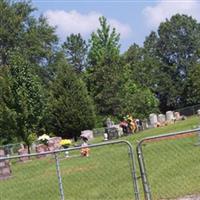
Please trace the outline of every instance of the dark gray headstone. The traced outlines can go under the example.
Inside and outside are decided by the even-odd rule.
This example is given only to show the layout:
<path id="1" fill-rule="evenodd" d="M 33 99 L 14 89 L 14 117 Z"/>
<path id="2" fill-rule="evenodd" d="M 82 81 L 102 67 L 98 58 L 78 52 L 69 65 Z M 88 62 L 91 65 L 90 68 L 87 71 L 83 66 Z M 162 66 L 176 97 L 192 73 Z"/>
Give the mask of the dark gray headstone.
<path id="1" fill-rule="evenodd" d="M 108 139 L 110 140 L 111 139 L 115 139 L 119 137 L 117 128 L 116 127 L 112 127 L 110 128 L 106 128 L 105 131 L 108 135 Z"/>

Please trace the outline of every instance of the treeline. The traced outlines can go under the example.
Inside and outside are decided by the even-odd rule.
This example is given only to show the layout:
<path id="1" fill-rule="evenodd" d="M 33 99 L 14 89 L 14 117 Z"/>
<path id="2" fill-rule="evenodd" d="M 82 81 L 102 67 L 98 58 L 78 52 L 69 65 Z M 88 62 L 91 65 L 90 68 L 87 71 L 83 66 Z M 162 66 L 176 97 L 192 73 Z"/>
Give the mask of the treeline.
<path id="1" fill-rule="evenodd" d="M 67 37 L 64 43 L 60 44 L 59 39 L 55 32 L 55 28 L 48 25 L 47 20 L 42 16 L 37 18 L 32 15 L 35 9 L 30 2 L 18 2 L 4 0 L 0 2 L 0 16 L 1 20 L 0 37 L 0 143 L 4 144 L 23 140 L 29 146 L 35 137 L 44 133 L 50 133 L 64 137 L 77 139 L 81 130 L 91 129 L 97 126 L 101 126 L 104 118 L 111 116 L 118 120 L 127 113 L 139 118 L 144 118 L 153 112 L 162 112 L 200 103 L 200 25 L 194 18 L 184 15 L 175 15 L 161 24 L 156 32 L 152 32 L 146 38 L 142 48 L 136 44 L 131 45 L 125 53 L 120 54 L 120 36 L 115 29 L 110 27 L 104 16 L 99 19 L 100 27 L 92 33 L 89 41 L 85 41 L 80 34 L 72 34 Z"/>

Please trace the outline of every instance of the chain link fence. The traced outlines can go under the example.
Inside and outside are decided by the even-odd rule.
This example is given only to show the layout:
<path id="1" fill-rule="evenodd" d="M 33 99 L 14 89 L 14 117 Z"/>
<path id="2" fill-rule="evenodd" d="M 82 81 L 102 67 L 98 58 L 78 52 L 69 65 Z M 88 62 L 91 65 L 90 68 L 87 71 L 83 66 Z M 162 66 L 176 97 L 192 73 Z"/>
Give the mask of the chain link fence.
<path id="1" fill-rule="evenodd" d="M 200 129 L 191 130 L 145 138 L 138 143 L 137 150 L 140 172 L 138 170 L 136 176 L 136 164 L 132 146 L 129 142 L 121 140 L 89 145 L 90 151 L 89 157 L 84 157 L 80 155 L 81 147 L 70 148 L 56 151 L 37 154 L 30 154 L 5 157 L 1 157 L 1 149 L 0 152 L 0 199 L 5 200 L 19 200 L 23 199 L 34 200 L 65 200 L 123 200 L 138 199 L 153 200 L 178 199 L 190 195 L 196 195 L 200 199 Z M 144 195 L 139 196 L 138 181 L 140 176 L 144 191 Z M 4 172 L 6 176 L 1 176 Z"/>
<path id="2" fill-rule="evenodd" d="M 51 200 L 59 199 L 59 195 L 58 178 L 57 179 L 55 160 L 52 154 L 44 157 L 45 156 L 39 155 L 35 156 L 29 156 L 29 158 L 20 156 L 6 158 L 8 159 L 5 160 L 9 161 L 10 169 L 11 172 L 9 177 L 4 176 L 4 179 L 0 179 L 0 199 L 5 200 L 14 200 L 27 199 L 31 200 L 33 199 L 38 200 L 42 200 L 46 199 Z M 2 163 L 5 161 L 1 161 L 0 163 Z"/>
<path id="3" fill-rule="evenodd" d="M 175 112 L 179 112 L 181 114 L 179 115 L 188 116 L 186 117 L 196 115 L 198 110 L 200 109 L 200 104 L 192 106 L 190 106 L 175 110 Z"/>
<path id="4" fill-rule="evenodd" d="M 21 148 L 21 144 L 19 143 L 15 143 L 17 144 L 9 144 L 0 146 L 0 149 L 3 149 L 4 150 L 6 155 L 17 155 L 18 154 L 18 150 Z"/>
<path id="5" fill-rule="evenodd" d="M 33 154 L 0 158 L 0 164 L 2 167 L 5 163 L 9 163 L 10 172 L 10 176 L 0 179 L 0 199 L 5 200 L 19 200 L 23 199 L 34 200 L 54 200 L 58 199 L 81 200 L 107 200 L 105 199 L 114 200 L 125 200 L 134 199 L 139 200 L 139 193 L 137 183 L 133 150 L 129 142 L 125 141 L 114 141 L 89 146 L 90 150 L 90 157 L 84 157 L 80 156 L 81 147 L 70 148 L 53 152 L 49 152 L 37 154 Z"/>
<path id="6" fill-rule="evenodd" d="M 163 135 L 152 137 L 145 138 L 140 141 L 137 147 L 137 151 L 143 185 L 145 197 L 146 200 L 156 199 L 154 200 L 163 199 L 178 199 L 182 197 L 186 197 L 188 195 L 194 195 L 199 197 L 195 199 L 200 199 L 200 137 L 199 133 L 200 129 L 195 129 L 197 130 L 193 130 Z"/>

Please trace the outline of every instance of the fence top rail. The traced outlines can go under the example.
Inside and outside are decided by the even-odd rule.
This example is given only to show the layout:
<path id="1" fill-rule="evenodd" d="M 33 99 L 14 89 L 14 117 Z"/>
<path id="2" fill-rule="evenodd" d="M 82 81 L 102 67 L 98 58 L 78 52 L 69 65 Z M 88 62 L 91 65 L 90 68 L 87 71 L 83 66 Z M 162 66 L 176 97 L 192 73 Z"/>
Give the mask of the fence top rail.
<path id="1" fill-rule="evenodd" d="M 175 136 L 179 136 L 177 135 L 182 136 L 188 134 L 192 133 L 191 134 L 198 132 L 200 132 L 200 128 L 196 128 L 198 129 L 194 129 L 182 131 L 170 133 L 157 135 L 155 136 L 146 137 L 142 139 L 138 142 L 137 149 L 138 147 L 140 148 L 143 143 L 151 140 L 155 140 L 163 138 L 163 139 L 168 138 Z"/>
<path id="2" fill-rule="evenodd" d="M 26 157 L 33 157 L 43 155 L 47 155 L 59 153 L 67 151 L 70 151 L 82 149 L 84 147 L 78 146 L 80 147 L 73 147 L 65 149 L 63 149 L 52 151 L 45 152 L 39 153 L 35 153 L 20 155 L 12 156 L 0 157 L 0 161 L 11 159 L 14 159 Z M 123 143 L 129 146 L 129 147 L 133 152 L 133 150 L 132 146 L 130 142 L 126 140 L 113 140 L 115 141 L 100 142 L 102 143 L 92 144 L 91 144 L 86 147 L 91 148 L 98 147 L 107 145 L 118 144 Z"/>
<path id="3" fill-rule="evenodd" d="M 18 146 L 22 144 L 20 143 L 14 143 L 12 144 L 0 145 L 0 148 L 9 147 L 17 146 L 18 144 Z"/>
<path id="4" fill-rule="evenodd" d="M 200 105 L 200 104 L 195 104 L 197 105 L 188 106 L 181 108 L 176 109 L 175 111 L 180 111 L 181 110 L 188 109 L 196 107 L 199 107 Z"/>

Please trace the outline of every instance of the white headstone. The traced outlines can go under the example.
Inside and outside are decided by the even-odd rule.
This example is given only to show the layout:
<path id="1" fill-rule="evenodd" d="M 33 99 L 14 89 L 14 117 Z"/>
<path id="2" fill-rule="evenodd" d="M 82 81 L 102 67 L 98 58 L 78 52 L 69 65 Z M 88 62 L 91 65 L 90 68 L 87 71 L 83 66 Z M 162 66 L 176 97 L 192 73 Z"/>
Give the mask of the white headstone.
<path id="1" fill-rule="evenodd" d="M 158 120 L 160 123 L 164 123 L 166 119 L 164 114 L 159 114 L 158 116 Z"/>
<path id="2" fill-rule="evenodd" d="M 174 115 L 173 111 L 167 111 L 166 114 L 166 120 L 169 121 L 173 121 L 174 119 Z"/>
<path id="3" fill-rule="evenodd" d="M 153 113 L 149 115 L 150 123 L 152 125 L 158 124 L 156 123 L 158 122 L 157 115 Z"/>
<path id="4" fill-rule="evenodd" d="M 200 109 L 198 110 L 197 111 L 197 115 L 200 116 Z"/>

